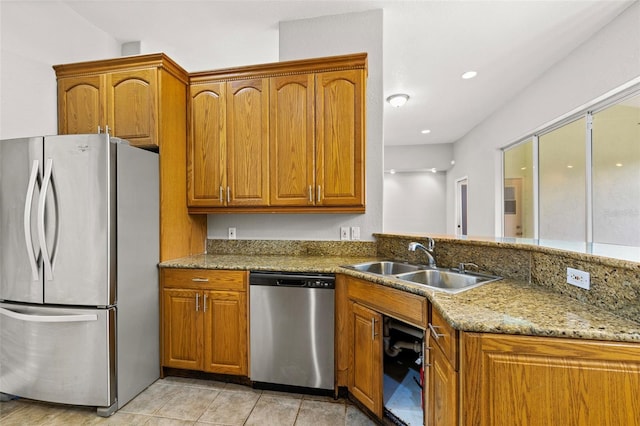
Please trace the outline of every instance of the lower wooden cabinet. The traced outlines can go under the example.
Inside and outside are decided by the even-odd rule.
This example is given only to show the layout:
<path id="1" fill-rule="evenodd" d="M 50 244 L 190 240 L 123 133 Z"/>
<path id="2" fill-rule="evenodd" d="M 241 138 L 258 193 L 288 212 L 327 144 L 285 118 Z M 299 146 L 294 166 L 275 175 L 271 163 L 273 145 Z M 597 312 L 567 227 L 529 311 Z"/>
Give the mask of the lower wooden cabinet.
<path id="1" fill-rule="evenodd" d="M 247 294 L 248 272 L 242 271 L 232 271 L 164 268 L 161 273 L 162 295 L 162 366 L 224 374 L 248 375 L 248 357 Z"/>
<path id="2" fill-rule="evenodd" d="M 610 342 L 555 338 L 469 333 L 462 333 L 461 347 L 464 354 L 461 365 L 461 412 L 463 425 L 511 426 L 516 425 L 640 425 L 640 345 L 633 343 Z"/>
<path id="3" fill-rule="evenodd" d="M 382 330 L 382 315 L 366 307 L 354 302 L 350 302 L 350 340 L 351 344 L 349 350 L 351 360 L 349 372 L 349 383 L 348 387 L 351 394 L 356 398 L 366 407 L 377 416 L 382 417 L 383 403 L 383 353 Z"/>
<path id="4" fill-rule="evenodd" d="M 453 426 L 458 424 L 459 396 L 458 353 L 458 332 L 445 321 L 437 310 L 432 307 L 426 336 L 425 367 L 425 381 L 427 385 L 425 389 L 425 424 L 429 426 Z"/>

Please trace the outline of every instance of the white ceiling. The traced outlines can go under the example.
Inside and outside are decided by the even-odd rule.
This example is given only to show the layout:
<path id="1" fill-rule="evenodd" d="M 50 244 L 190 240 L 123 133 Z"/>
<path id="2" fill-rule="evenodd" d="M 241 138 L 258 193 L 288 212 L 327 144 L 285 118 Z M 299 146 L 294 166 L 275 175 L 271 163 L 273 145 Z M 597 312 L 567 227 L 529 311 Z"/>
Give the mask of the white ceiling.
<path id="1" fill-rule="evenodd" d="M 164 51 L 189 71 L 278 61 L 278 22 L 283 21 L 379 9 L 384 9 L 384 96 L 399 92 L 410 94 L 411 99 L 404 107 L 396 109 L 384 103 L 384 145 L 410 145 L 430 143 L 452 143 L 459 139 L 557 62 L 603 27 L 633 2 L 608 0 L 532 1 L 519 0 L 501 1 L 418 1 L 370 1 L 366 0 L 332 1 L 253 1 L 183 0 L 161 1 L 95 1 L 62 1 L 80 15 L 121 42 L 140 41 L 152 51 Z M 459 76 L 469 69 L 480 73 L 474 80 L 462 80 Z M 430 135 L 420 134 L 421 129 L 431 129 Z"/>

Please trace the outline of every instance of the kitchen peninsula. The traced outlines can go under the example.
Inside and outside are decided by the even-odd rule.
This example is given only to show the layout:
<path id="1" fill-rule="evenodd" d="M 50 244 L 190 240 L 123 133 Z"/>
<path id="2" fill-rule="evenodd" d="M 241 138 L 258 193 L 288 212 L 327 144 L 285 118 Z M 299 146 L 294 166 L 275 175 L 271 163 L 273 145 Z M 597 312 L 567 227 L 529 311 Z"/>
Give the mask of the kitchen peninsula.
<path id="1" fill-rule="evenodd" d="M 521 414 L 542 422 L 557 420 L 562 412 L 562 420 L 588 419 L 597 423 L 637 424 L 640 408 L 632 390 L 640 387 L 640 325 L 637 321 L 639 305 L 640 267 L 638 263 L 519 244 L 436 237 L 435 257 L 440 267 L 451 267 L 460 262 L 478 263 L 480 269 L 504 278 L 454 295 L 435 291 L 395 279 L 347 269 L 343 265 L 382 258 L 424 263 L 419 253 L 409 253 L 406 248 L 409 241 L 421 241 L 427 236 L 376 234 L 377 242 L 336 242 L 209 240 L 207 254 L 162 262 L 162 269 L 273 270 L 297 272 L 321 272 L 337 274 L 336 303 L 336 386 L 353 392 L 352 365 L 354 346 L 349 306 L 355 304 L 366 306 L 377 312 L 399 316 L 391 299 L 402 294 L 425 297 L 429 322 L 414 324 L 426 330 L 435 324 L 442 328 L 434 335 L 428 332 L 432 370 L 426 369 L 427 383 L 425 418 L 428 424 L 506 424 Z M 591 291 L 576 291 L 562 284 L 563 277 L 557 275 L 568 266 L 589 270 L 593 279 Z M 372 389 L 370 401 L 357 400 L 375 416 L 381 417 L 379 389 Z M 451 333 L 451 352 L 447 352 L 435 339 L 444 329 Z M 386 306 L 373 299 L 376 294 L 391 295 Z M 349 288 L 365 289 L 359 296 L 350 293 Z M 576 386 L 581 394 L 579 403 L 574 400 Z M 547 384 L 539 389 L 532 385 L 539 382 Z M 546 409 L 539 404 L 553 402 Z"/>

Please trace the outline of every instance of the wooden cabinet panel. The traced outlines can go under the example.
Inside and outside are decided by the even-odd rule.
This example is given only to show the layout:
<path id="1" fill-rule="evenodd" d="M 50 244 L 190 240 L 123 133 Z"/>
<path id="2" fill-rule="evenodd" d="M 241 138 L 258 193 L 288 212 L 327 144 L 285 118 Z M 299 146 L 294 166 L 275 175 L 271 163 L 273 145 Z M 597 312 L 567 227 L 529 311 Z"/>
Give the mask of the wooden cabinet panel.
<path id="1" fill-rule="evenodd" d="M 438 310 L 432 308 L 429 331 L 431 344 L 439 347 L 444 355 L 456 371 L 458 370 L 458 331 L 453 328 L 442 316 Z"/>
<path id="2" fill-rule="evenodd" d="M 192 206 L 225 206 L 226 173 L 226 83 L 221 82 L 190 86 L 190 100 L 189 104 L 190 126 L 188 149 L 188 171 L 187 175 L 188 197 L 188 203 Z"/>
<path id="3" fill-rule="evenodd" d="M 204 293 L 205 318 L 204 325 L 204 370 L 219 373 L 241 375 L 248 375 L 247 322 L 247 304 L 246 293 L 209 291 Z"/>
<path id="4" fill-rule="evenodd" d="M 314 78 L 313 74 L 298 75 L 272 78 L 270 84 L 270 204 L 276 206 L 292 205 L 297 206 L 313 205 L 315 197 L 314 160 Z"/>
<path id="5" fill-rule="evenodd" d="M 429 364 L 426 369 L 428 388 L 425 394 L 426 398 L 426 424 L 429 426 L 454 426 L 458 424 L 458 374 L 448 360 L 444 352 L 436 345 L 428 345 L 432 347 L 429 352 Z"/>
<path id="6" fill-rule="evenodd" d="M 191 92 L 190 127 L 188 166 L 190 183 L 188 201 L 190 213 L 242 212 L 364 212 L 364 142 L 366 53 L 332 58 L 321 58 L 197 73 L 190 75 Z M 226 123 L 220 117 L 223 97 L 226 110 Z M 225 84 L 224 95 L 218 88 Z"/>
<path id="7" fill-rule="evenodd" d="M 158 107 L 157 90 L 157 68 L 149 68 L 149 69 L 115 72 L 107 74 L 107 122 L 111 129 L 110 133 L 118 137 L 128 140 L 134 146 L 148 146 L 157 145 L 157 111 Z"/>
<path id="8" fill-rule="evenodd" d="M 60 134 L 72 134 L 97 133 L 99 126 L 103 127 L 106 120 L 105 113 L 105 80 L 103 75 L 95 75 L 93 76 L 68 77 L 58 80 L 58 126 Z"/>
<path id="9" fill-rule="evenodd" d="M 350 309 L 351 314 L 350 325 L 351 344 L 350 353 L 349 390 L 365 407 L 381 418 L 383 405 L 382 397 L 383 375 L 382 315 L 355 302 L 350 302 Z"/>
<path id="10" fill-rule="evenodd" d="M 640 348 L 635 344 L 502 335 L 463 333 L 464 363 L 465 368 L 461 371 L 462 383 L 463 425 L 536 425 L 540 424 L 587 425 L 640 425 L 640 400 L 637 393 L 640 388 Z"/>
<path id="11" fill-rule="evenodd" d="M 426 297 L 410 293 L 351 277 L 345 276 L 347 295 L 349 299 L 358 301 L 377 310 L 377 311 L 423 329 L 427 328 L 428 303 Z"/>
<path id="12" fill-rule="evenodd" d="M 319 205 L 343 205 L 364 206 L 364 116 L 365 86 L 363 70 L 346 70 L 318 73 L 316 77 L 316 136 L 317 140 L 316 169 L 317 185 L 321 187 Z"/>
<path id="13" fill-rule="evenodd" d="M 267 206 L 269 201 L 268 192 L 269 142 L 269 79 L 262 79 L 240 80 L 227 83 L 227 127 L 228 131 L 227 162 L 227 205 L 232 206 Z"/>
<path id="14" fill-rule="evenodd" d="M 198 269 L 184 269 L 162 268 L 161 273 L 161 280 L 164 301 L 162 312 L 163 360 L 161 366 L 204 371 L 223 374 L 248 375 L 248 306 L 247 295 L 248 271 L 229 271 Z"/>
<path id="15" fill-rule="evenodd" d="M 196 303 L 201 301 L 197 298 L 198 292 L 194 290 L 167 289 L 163 291 L 163 348 L 163 366 L 197 370 L 201 368 L 202 320 L 196 309 Z"/>

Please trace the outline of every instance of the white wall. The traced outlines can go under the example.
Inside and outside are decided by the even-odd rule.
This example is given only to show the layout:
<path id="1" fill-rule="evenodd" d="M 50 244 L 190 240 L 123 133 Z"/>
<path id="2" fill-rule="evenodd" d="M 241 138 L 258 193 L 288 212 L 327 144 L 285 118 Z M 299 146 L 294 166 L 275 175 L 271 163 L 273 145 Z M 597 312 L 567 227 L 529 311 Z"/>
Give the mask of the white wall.
<path id="1" fill-rule="evenodd" d="M 51 134 L 57 134 L 57 99 L 55 74 L 51 65 L 120 56 L 120 47 L 117 41 L 89 23 L 63 4 L 58 2 L 12 2 L 0 1 L 0 139 Z"/>
<path id="2" fill-rule="evenodd" d="M 368 12 L 338 15 L 284 22 L 280 24 L 279 52 L 281 61 L 364 52 L 368 53 L 366 144 L 366 214 L 221 214 L 208 216 L 208 238 L 227 238 L 227 227 L 237 227 L 237 239 L 289 239 L 312 240 L 337 240 L 340 236 L 339 230 L 341 226 L 360 226 L 361 240 L 373 240 L 372 233 L 382 231 L 382 158 L 383 154 L 382 137 L 383 90 L 382 85 L 382 34 L 383 18 L 382 9 Z"/>
<path id="3" fill-rule="evenodd" d="M 445 171 L 451 168 L 451 162 L 453 159 L 453 144 L 426 144 L 424 145 L 386 145 L 384 148 L 384 170 L 396 169 L 397 170 L 425 170 L 435 168 L 439 171 Z"/>
<path id="4" fill-rule="evenodd" d="M 468 193 L 469 235 L 493 236 L 500 230 L 496 212 L 500 213 L 500 155 L 499 148 L 516 141 L 535 129 L 640 76 L 640 3 L 635 3 L 590 39 L 561 61 L 555 65 L 508 103 L 454 144 L 454 156 L 456 163 L 447 175 L 447 233 L 455 234 L 454 206 L 455 180 L 463 176 L 469 176 Z"/>
<path id="5" fill-rule="evenodd" d="M 395 174 L 385 173 L 384 180 L 383 231 L 389 233 L 421 233 L 442 234 L 446 233 L 446 218 L 444 212 L 446 197 L 446 175 L 442 172 L 400 172 Z"/>

